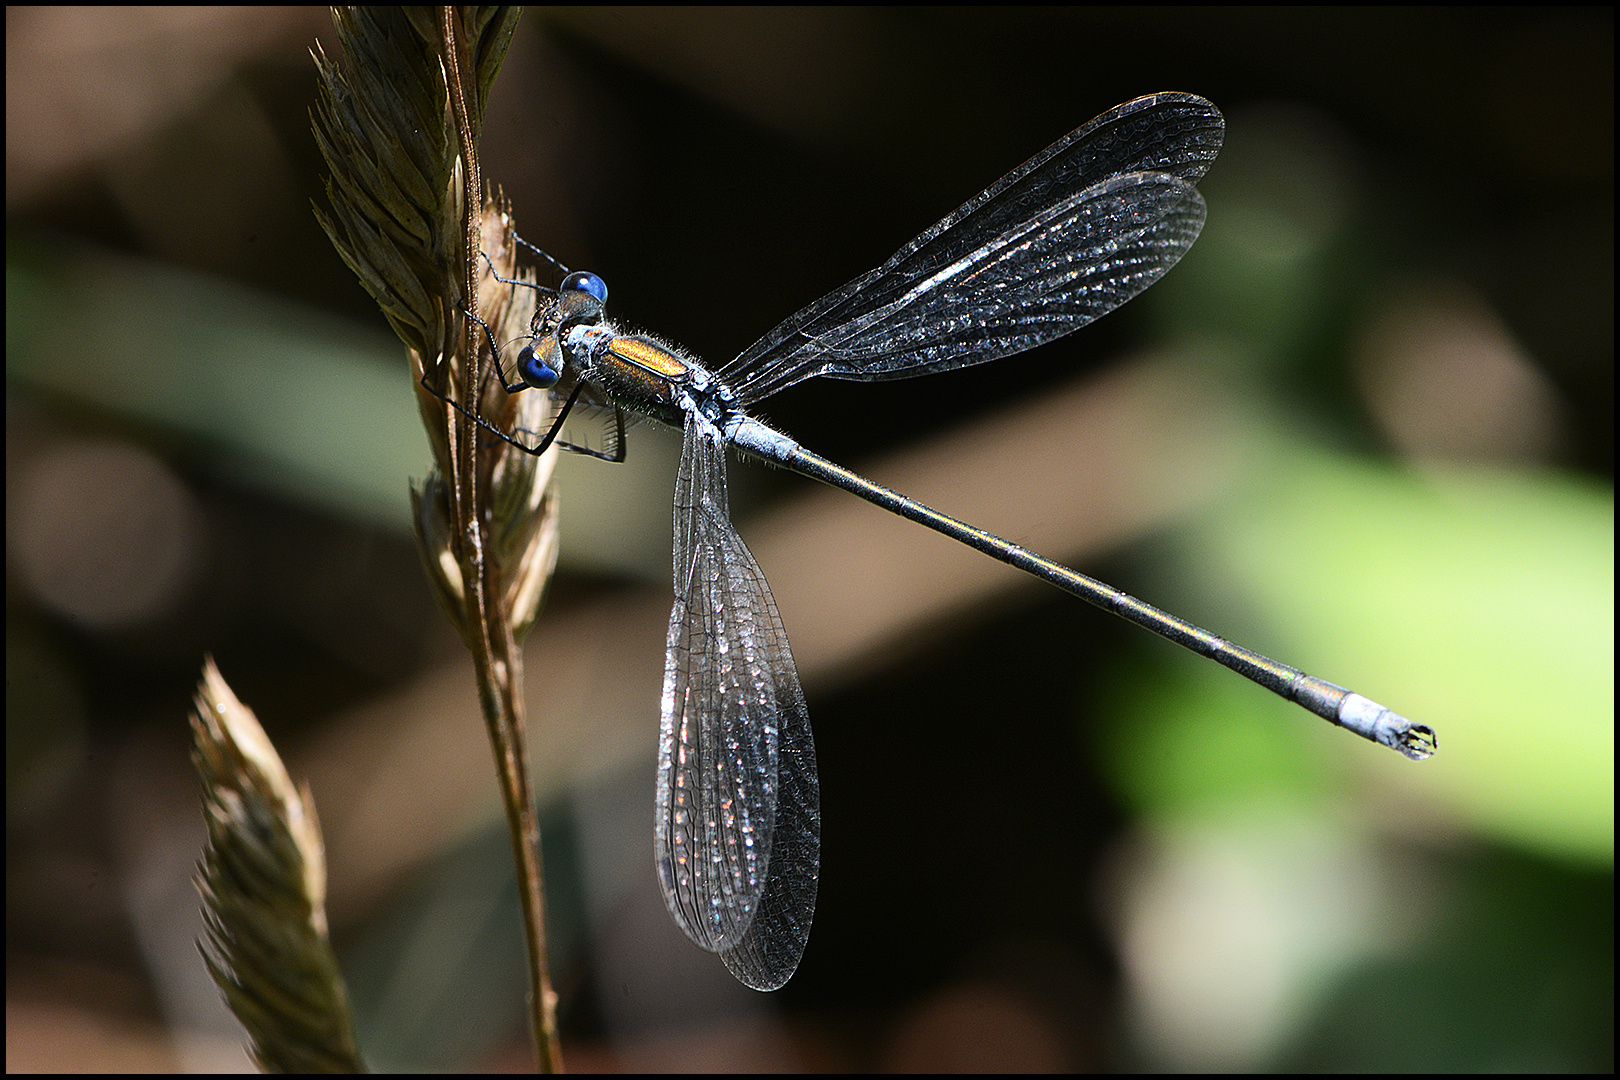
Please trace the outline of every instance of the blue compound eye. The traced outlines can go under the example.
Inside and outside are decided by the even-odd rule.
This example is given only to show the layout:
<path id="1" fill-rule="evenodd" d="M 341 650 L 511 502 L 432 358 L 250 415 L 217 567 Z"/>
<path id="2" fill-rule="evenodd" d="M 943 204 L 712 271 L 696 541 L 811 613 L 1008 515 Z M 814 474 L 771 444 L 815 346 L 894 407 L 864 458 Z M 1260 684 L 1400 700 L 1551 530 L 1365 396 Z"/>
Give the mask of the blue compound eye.
<path id="1" fill-rule="evenodd" d="M 539 389 L 550 389 L 560 380 L 560 371 L 550 365 L 531 347 L 525 346 L 518 354 L 516 362 L 519 375 L 527 386 Z"/>
<path id="2" fill-rule="evenodd" d="M 601 278 L 593 273 L 581 271 L 572 273 L 564 278 L 559 288 L 559 292 L 583 292 L 592 296 L 599 302 L 605 305 L 608 293 L 607 286 Z"/>

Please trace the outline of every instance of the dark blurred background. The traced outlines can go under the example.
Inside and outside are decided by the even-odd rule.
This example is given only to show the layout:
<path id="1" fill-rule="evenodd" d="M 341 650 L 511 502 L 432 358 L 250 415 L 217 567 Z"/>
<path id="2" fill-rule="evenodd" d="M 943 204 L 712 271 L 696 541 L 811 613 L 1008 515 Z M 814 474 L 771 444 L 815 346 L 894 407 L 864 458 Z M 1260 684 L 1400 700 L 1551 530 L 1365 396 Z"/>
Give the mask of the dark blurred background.
<path id="1" fill-rule="evenodd" d="M 1441 751 L 1421 766 L 1339 732 L 1215 667 L 850 498 L 744 463 L 732 468 L 734 515 L 770 579 L 805 679 L 823 784 L 823 869 L 815 929 L 799 974 L 776 995 L 753 994 L 683 939 L 660 905 L 650 858 L 652 763 L 668 580 L 672 437 L 637 427 L 628 463 L 563 462 L 563 564 L 526 652 L 566 1057 L 575 1070 L 1613 1070 L 1613 10 L 530 9 L 490 104 L 483 174 L 508 194 L 525 237 L 609 281 L 613 314 L 720 364 L 787 315 L 854 276 L 1056 138 L 1115 104 L 1158 89 L 1199 92 L 1226 112 L 1227 145 L 1205 181 L 1207 229 L 1185 261 L 1139 300 L 1069 339 L 966 372 L 880 385 L 813 381 L 763 403 L 762 413 L 813 450 L 1436 727 Z M 521 1069 L 528 1060 L 516 904 L 469 664 L 424 585 L 408 524 L 407 484 L 428 469 L 401 347 L 313 221 L 324 172 L 309 129 L 315 41 L 337 51 L 322 9 L 7 9 L 7 1066 L 13 1069 L 215 1070 L 247 1064 L 199 959 L 192 871 L 203 837 L 184 717 L 207 651 L 313 789 L 328 841 L 334 930 L 376 1068 Z"/>

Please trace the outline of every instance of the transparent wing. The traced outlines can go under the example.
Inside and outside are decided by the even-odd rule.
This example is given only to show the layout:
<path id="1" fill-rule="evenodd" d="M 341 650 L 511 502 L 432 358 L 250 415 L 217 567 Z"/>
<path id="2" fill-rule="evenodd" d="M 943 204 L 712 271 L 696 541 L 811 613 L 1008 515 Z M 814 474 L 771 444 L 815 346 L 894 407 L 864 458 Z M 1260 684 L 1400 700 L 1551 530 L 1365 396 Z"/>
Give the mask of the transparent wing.
<path id="1" fill-rule="evenodd" d="M 747 404 L 814 375 L 867 380 L 897 378 L 961 367 L 1021 351 L 1081 327 L 1130 299 L 1168 270 L 1191 245 L 1203 223 L 1203 204 L 1193 187 L 1219 152 L 1225 124 L 1217 108 L 1200 97 L 1180 93 L 1148 96 L 1118 106 L 1066 136 L 908 243 L 884 265 L 834 291 L 780 324 L 717 373 Z"/>
<path id="2" fill-rule="evenodd" d="M 654 853 L 665 901 L 677 923 L 697 945 L 717 953 L 740 981 L 762 991 L 782 986 L 796 969 L 810 931 L 819 869 L 819 794 L 808 714 L 783 627 L 762 572 L 729 521 L 723 440 L 718 430 L 700 416 L 689 413 L 675 500 L 674 604 L 669 630 L 660 737 Z"/>

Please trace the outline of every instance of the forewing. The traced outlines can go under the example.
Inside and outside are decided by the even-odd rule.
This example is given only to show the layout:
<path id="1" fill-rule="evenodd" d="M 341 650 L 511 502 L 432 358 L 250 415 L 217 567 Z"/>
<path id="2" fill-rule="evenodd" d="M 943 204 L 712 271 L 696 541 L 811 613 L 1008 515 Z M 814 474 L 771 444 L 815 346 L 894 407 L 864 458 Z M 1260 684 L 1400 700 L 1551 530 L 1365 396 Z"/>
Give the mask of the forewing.
<path id="1" fill-rule="evenodd" d="M 1188 192 L 1219 152 L 1225 123 L 1215 106 L 1195 95 L 1166 93 L 1137 99 L 1108 111 L 1046 149 L 904 246 L 887 263 L 813 303 L 776 327 L 718 373 L 745 403 L 760 399 L 798 381 L 818 374 L 867 379 L 902 377 L 977 363 L 1023 349 L 1073 330 L 1113 308 L 1090 307 L 1087 318 L 1048 320 L 1032 334 L 1016 328 L 1016 306 L 1024 297 L 1008 293 L 939 327 L 943 337 L 930 345 L 915 338 L 916 326 L 947 311 L 941 298 L 929 311 L 917 303 L 940 283 L 962 283 L 987 270 L 1015 283 L 1018 271 L 1055 281 L 1076 269 L 1076 258 L 1052 255 L 1052 246 L 1023 253 L 1020 242 L 1045 228 L 1056 238 L 1077 235 L 1087 250 L 1102 248 L 1097 237 L 1071 231 L 1082 224 L 1094 229 L 1107 222 L 1100 207 L 1078 212 L 1086 197 L 1110 190 L 1107 183 L 1135 173 L 1157 174 L 1180 182 Z M 1165 237 L 1184 231 L 1195 215 L 1198 222 L 1180 250 L 1168 246 L 1152 282 L 1180 257 L 1202 223 L 1202 204 L 1195 196 L 1155 197 L 1179 219 L 1165 224 Z M 892 344 L 910 352 L 879 368 L 858 359 Z M 1153 200 L 1145 191 L 1130 215 L 1137 219 Z M 1114 290 L 1114 307 L 1139 291 Z"/>
<path id="2" fill-rule="evenodd" d="M 688 417 L 675 502 L 675 601 L 670 620 L 662 710 L 657 790 L 655 852 L 663 895 L 674 919 L 697 945 L 718 953 L 740 981 L 763 990 L 781 986 L 797 966 L 810 930 L 819 862 L 819 798 L 806 707 L 783 627 L 761 571 L 728 519 L 723 439 L 713 425 L 694 413 Z"/>

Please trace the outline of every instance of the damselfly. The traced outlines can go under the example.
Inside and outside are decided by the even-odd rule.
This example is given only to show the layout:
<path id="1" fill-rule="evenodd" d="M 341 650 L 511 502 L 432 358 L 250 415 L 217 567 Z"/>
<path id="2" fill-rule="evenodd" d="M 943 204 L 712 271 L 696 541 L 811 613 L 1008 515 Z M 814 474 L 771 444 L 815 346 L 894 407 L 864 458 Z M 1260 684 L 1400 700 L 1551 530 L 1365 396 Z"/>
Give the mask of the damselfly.
<path id="1" fill-rule="evenodd" d="M 1419 760 L 1435 750 L 1434 733 L 1363 697 L 1226 641 L 1131 596 L 886 489 L 806 450 L 744 411 L 753 403 L 814 375 L 869 382 L 951 370 L 1017 353 L 1076 330 L 1135 297 L 1175 265 L 1201 232 L 1206 207 L 1195 186 L 1220 150 L 1225 122 L 1212 103 L 1185 93 L 1162 93 L 1123 103 L 1070 133 L 905 245 L 887 262 L 794 314 L 729 363 L 711 372 L 681 350 L 645 335 L 622 333 L 604 318 L 607 287 L 594 273 L 567 273 L 553 299 L 542 305 L 516 363 L 519 382 L 500 376 L 507 390 L 549 389 L 559 404 L 546 431 L 493 433 L 526 451 L 540 453 L 554 441 L 612 459 L 623 457 L 622 409 L 685 431 L 675 490 L 674 585 L 662 699 L 655 818 L 656 866 L 667 907 L 686 934 L 752 988 L 767 990 L 782 986 L 797 968 L 812 922 L 819 868 L 819 789 L 807 709 L 785 632 L 763 574 L 729 519 L 725 452 L 728 445 L 846 491 L 971 546 L 1220 663 L 1328 720 Z M 602 446 L 588 447 L 557 439 L 569 412 L 584 403 L 598 405 L 616 420 Z"/>

